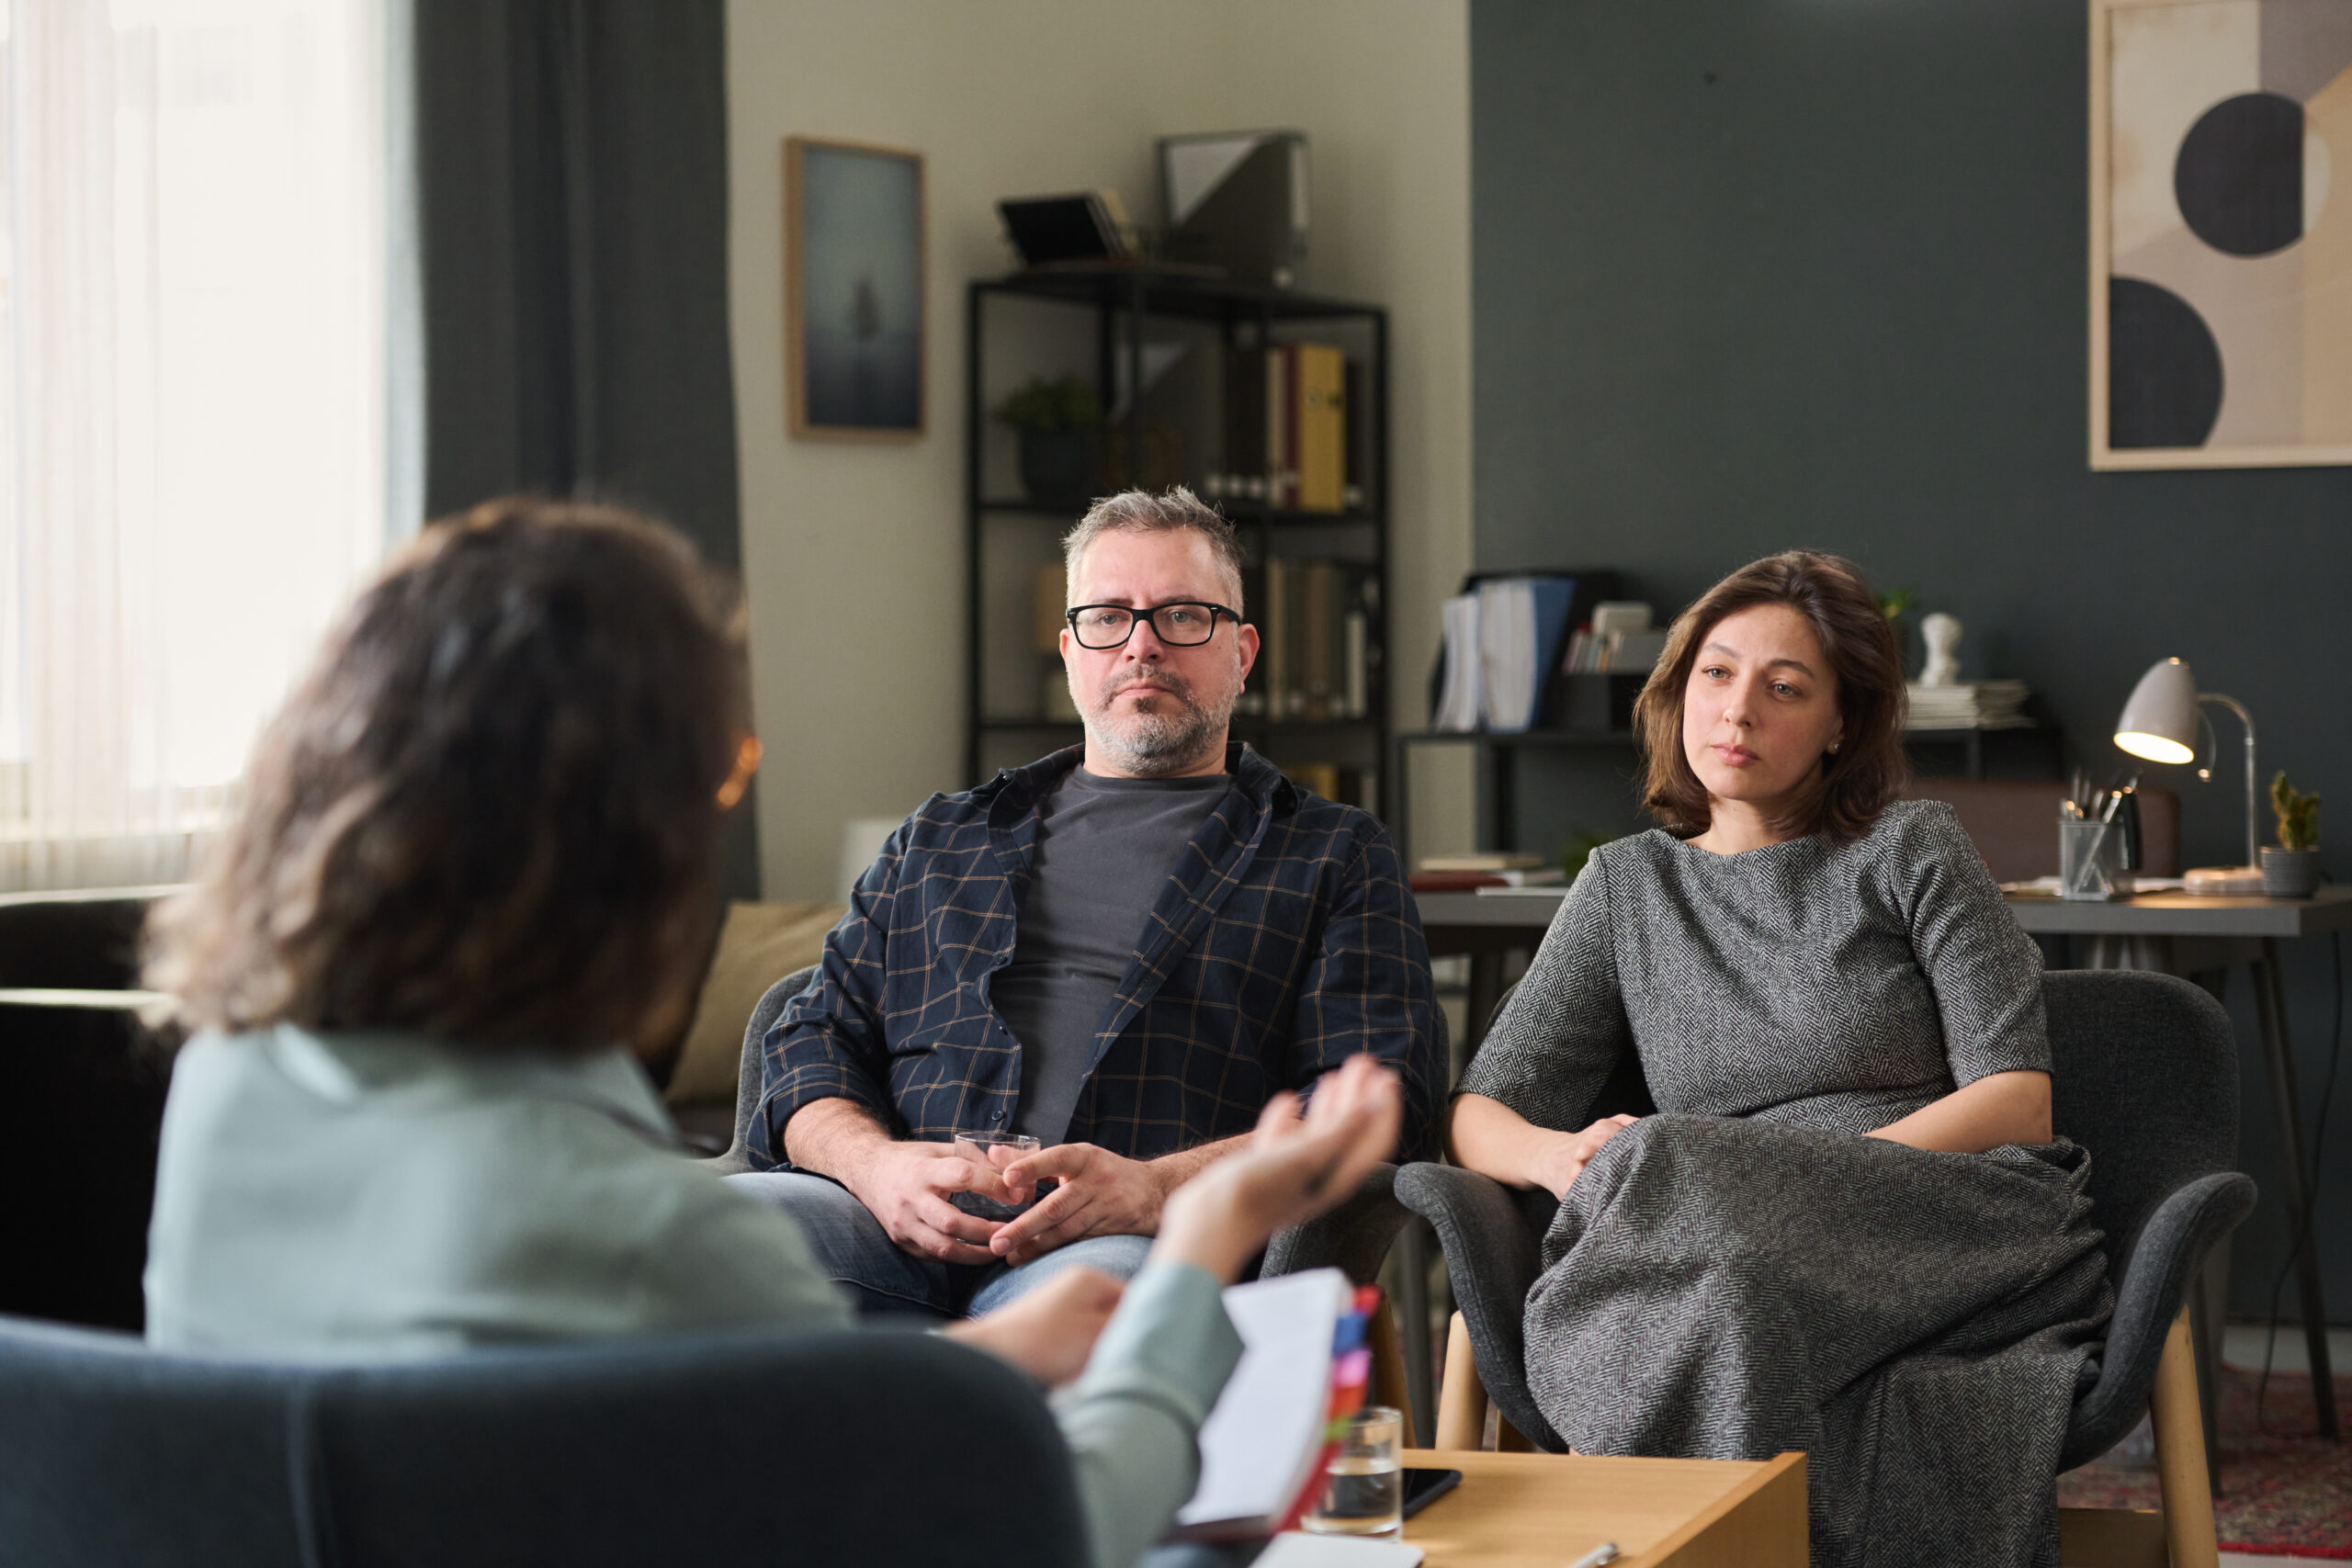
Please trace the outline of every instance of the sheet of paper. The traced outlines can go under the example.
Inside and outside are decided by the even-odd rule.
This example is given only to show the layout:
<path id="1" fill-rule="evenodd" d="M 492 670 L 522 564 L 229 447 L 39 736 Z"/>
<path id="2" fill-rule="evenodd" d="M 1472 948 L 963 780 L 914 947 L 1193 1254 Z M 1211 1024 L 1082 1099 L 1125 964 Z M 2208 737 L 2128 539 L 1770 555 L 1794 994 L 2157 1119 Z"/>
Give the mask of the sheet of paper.
<path id="1" fill-rule="evenodd" d="M 1320 1451 L 1319 1432 L 1329 1399 L 1333 1332 L 1339 1316 L 1351 1303 L 1351 1287 L 1340 1269 L 1325 1269 L 1230 1287 L 1222 1294 L 1227 1312 L 1245 1347 L 1243 1356 L 1198 1434 L 1203 1472 L 1194 1495 L 1176 1516 L 1179 1529 L 1230 1520 L 1276 1522 L 1305 1483 L 1308 1468 Z"/>
<path id="2" fill-rule="evenodd" d="M 1255 1559 L 1254 1568 L 1417 1568 L 1425 1556 L 1422 1549 L 1403 1542 L 1337 1536 L 1322 1536 L 1301 1532 L 1287 1532 L 1275 1536 L 1265 1551 Z"/>

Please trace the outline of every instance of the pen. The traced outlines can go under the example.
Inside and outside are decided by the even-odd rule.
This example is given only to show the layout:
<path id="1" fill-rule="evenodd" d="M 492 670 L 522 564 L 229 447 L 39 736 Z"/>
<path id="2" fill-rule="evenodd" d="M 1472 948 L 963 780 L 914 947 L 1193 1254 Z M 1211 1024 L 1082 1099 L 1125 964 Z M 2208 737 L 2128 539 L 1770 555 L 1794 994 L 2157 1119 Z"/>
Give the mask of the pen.
<path id="1" fill-rule="evenodd" d="M 1614 1541 L 1607 1541 L 1602 1543 L 1593 1551 L 1567 1564 L 1567 1568 L 1599 1568 L 1616 1560 L 1620 1551 Z"/>

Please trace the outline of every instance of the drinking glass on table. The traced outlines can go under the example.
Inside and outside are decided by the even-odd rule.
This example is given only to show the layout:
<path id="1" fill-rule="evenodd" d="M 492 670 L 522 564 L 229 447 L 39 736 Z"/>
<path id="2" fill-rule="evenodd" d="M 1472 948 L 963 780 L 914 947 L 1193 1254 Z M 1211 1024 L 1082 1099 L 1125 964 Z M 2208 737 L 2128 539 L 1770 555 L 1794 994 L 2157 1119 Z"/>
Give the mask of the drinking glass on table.
<path id="1" fill-rule="evenodd" d="M 1316 1533 L 1374 1536 L 1397 1535 L 1402 1525 L 1401 1414 L 1392 1407 L 1365 1406 L 1346 1421 L 1337 1448 L 1327 1466 L 1323 1495 L 1302 1519 L 1303 1529 Z"/>
<path id="2" fill-rule="evenodd" d="M 979 1166 L 1000 1172 L 1012 1162 L 1036 1151 L 1043 1145 L 1035 1135 L 994 1131 L 959 1132 L 955 1140 L 956 1153 Z M 990 1221 L 1008 1221 L 1025 1212 L 1040 1194 L 1033 1193 L 1029 1201 L 1015 1205 L 970 1191 L 956 1191 L 950 1199 L 960 1211 Z"/>

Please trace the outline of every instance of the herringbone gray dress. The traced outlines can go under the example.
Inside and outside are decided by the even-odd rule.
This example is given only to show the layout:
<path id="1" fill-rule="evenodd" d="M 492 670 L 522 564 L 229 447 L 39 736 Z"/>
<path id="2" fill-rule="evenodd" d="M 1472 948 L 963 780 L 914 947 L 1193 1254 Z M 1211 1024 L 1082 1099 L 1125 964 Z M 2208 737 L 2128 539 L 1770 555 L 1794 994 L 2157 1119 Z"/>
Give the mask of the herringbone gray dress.
<path id="1" fill-rule="evenodd" d="M 1792 1449 L 1807 1452 L 1815 1564 L 2057 1565 L 2054 1474 L 2079 1373 L 2112 1304 L 2084 1185 L 2089 1156 L 2066 1142 L 1970 1155 L 1930 1153 L 1861 1136 L 1992 1072 L 2049 1068 L 2037 957 L 1948 806 L 1900 802 L 1862 840 L 1838 847 L 1816 835 L 1725 858 L 1654 831 L 1597 850 L 1461 1085 L 1555 1131 L 1583 1128 L 1605 1076 L 1623 1050 L 1637 1051 L 1659 1111 L 1611 1139 L 1570 1190 L 1549 1233 L 1526 1310 L 1527 1382 L 1554 1428 L 1580 1452 L 1758 1459 Z"/>

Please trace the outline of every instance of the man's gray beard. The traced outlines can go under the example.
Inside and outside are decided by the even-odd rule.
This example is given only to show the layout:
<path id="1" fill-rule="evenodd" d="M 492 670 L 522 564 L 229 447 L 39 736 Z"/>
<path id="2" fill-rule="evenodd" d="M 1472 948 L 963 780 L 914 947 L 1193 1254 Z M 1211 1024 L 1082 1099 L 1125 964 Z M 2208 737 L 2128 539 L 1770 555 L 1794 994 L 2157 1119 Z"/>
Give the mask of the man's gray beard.
<path id="1" fill-rule="evenodd" d="M 1125 720 L 1123 731 L 1102 710 L 1082 714 L 1086 732 L 1095 746 L 1132 776 L 1148 778 L 1172 775 L 1196 761 L 1230 723 L 1230 701 L 1214 711 L 1200 706 L 1189 694 L 1165 686 L 1159 688 L 1160 698 L 1175 705 L 1175 712 L 1136 713 Z"/>

